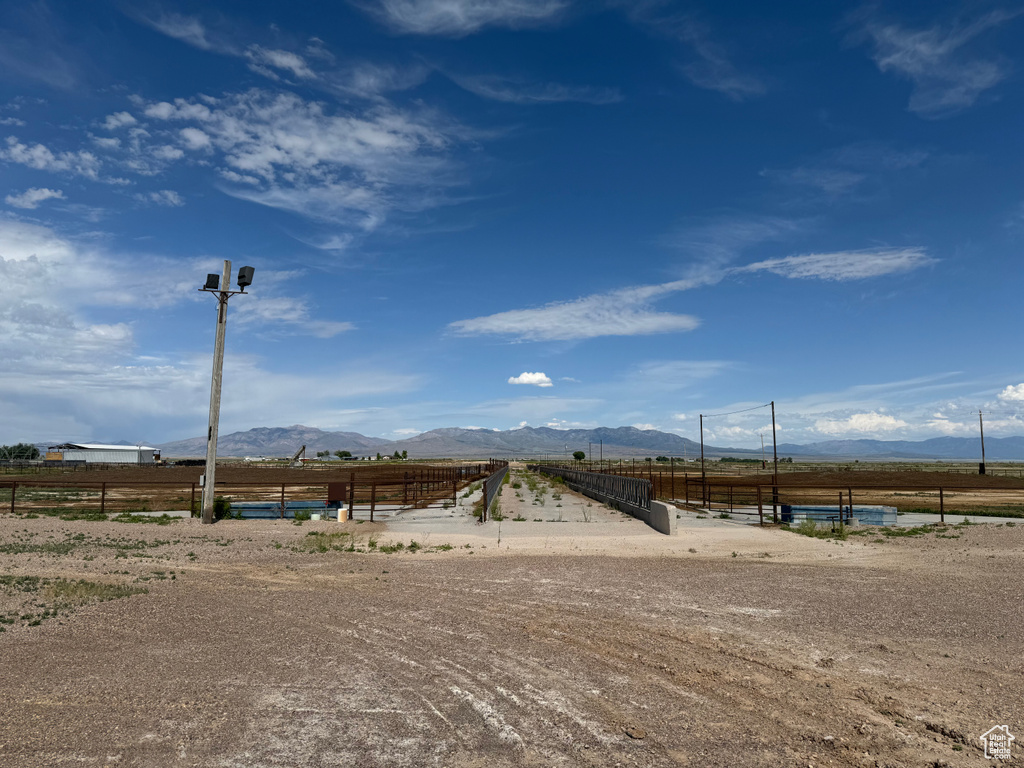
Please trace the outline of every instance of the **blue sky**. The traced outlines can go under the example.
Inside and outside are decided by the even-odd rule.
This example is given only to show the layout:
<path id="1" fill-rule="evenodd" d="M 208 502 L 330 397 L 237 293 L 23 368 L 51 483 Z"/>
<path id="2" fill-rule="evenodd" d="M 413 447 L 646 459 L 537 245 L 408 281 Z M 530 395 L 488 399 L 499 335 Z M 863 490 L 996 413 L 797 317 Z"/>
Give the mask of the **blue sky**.
<path id="1" fill-rule="evenodd" d="M 975 434 L 980 408 L 990 435 L 1023 434 L 1024 364 L 1020 360 L 1020 249 L 1024 241 L 1022 53 L 1024 7 L 1007 3 L 679 3 L 657 0 L 351 0 L 347 2 L 0 2 L 0 439 L 169 441 L 205 432 L 215 305 L 195 289 L 226 260 L 257 269 L 251 292 L 230 304 L 221 432 L 298 423 L 396 439 L 441 426 L 648 426 L 696 438 L 699 417 L 776 401 L 780 443 L 859 437 L 902 439 Z M 763 409 L 705 421 L 712 444 L 754 447 L 771 421 Z"/>

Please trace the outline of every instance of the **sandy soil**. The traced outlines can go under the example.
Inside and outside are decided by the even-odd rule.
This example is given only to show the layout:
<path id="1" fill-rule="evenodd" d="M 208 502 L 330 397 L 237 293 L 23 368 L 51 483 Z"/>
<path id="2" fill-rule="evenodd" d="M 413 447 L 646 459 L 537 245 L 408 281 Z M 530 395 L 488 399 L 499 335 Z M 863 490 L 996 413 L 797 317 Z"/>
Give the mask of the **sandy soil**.
<path id="1" fill-rule="evenodd" d="M 670 538 L 566 491 L 540 504 L 506 486 L 501 503 L 506 519 L 478 525 L 469 514 L 469 501 L 454 510 L 423 510 L 384 524 L 246 520 L 205 527 L 190 518 L 165 526 L 0 517 L 0 615 L 38 613 L 47 593 L 18 591 L 19 577 L 62 578 L 143 588 L 148 592 L 60 611 L 37 625 L 15 618 L 0 636 L 0 765 L 9 766 L 677 766 L 917 766 L 985 764 L 978 736 L 996 724 L 1024 731 L 1022 596 L 1024 526 L 968 526 L 910 538 L 855 537 L 836 543 L 682 513 L 680 534 Z M 387 553 L 380 549 L 397 540 L 418 547 Z M 329 542 L 366 549 L 375 539 L 376 551 L 338 551 Z"/>

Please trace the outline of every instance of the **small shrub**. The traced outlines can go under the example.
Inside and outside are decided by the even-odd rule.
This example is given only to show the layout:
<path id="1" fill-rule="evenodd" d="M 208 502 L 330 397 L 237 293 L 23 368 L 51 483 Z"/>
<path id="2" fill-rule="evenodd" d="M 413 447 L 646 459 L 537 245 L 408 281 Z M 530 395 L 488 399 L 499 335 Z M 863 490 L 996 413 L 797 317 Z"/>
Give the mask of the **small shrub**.
<path id="1" fill-rule="evenodd" d="M 219 496 L 214 499 L 213 511 L 215 520 L 221 520 L 227 517 L 230 517 L 231 509 L 231 505 L 230 500 L 223 496 Z"/>
<path id="2" fill-rule="evenodd" d="M 297 521 L 309 521 L 311 518 L 311 511 L 307 509 L 297 509 L 294 513 L 294 519 Z"/>

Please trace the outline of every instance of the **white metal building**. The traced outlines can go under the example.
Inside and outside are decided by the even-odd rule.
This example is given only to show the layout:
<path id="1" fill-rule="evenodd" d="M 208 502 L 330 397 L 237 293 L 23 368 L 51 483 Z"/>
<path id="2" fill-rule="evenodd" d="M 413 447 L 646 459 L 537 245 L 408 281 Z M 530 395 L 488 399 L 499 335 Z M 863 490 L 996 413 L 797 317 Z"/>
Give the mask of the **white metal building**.
<path id="1" fill-rule="evenodd" d="M 90 444 L 80 444 L 67 443 L 49 447 L 47 455 L 48 461 L 57 457 L 52 454 L 60 453 L 63 461 L 83 461 L 87 463 L 140 464 L 153 464 L 159 457 L 159 450 L 151 447 L 145 446 Z"/>

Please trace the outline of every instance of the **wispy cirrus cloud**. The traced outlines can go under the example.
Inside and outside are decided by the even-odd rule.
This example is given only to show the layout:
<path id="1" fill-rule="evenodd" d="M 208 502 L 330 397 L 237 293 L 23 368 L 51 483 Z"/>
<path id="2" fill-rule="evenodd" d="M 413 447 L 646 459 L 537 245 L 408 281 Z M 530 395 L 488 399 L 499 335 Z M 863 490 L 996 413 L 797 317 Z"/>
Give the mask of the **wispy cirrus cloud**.
<path id="1" fill-rule="evenodd" d="M 174 13 L 159 13 L 155 15 L 147 15 L 133 10 L 130 15 L 138 21 L 167 36 L 181 41 L 194 47 L 204 50 L 219 50 L 223 52 L 225 47 L 223 43 L 212 41 L 209 36 L 206 27 L 198 17 Z"/>
<path id="2" fill-rule="evenodd" d="M 504 102 L 520 104 L 544 104 L 570 102 L 604 105 L 622 101 L 622 93 L 616 89 L 585 86 L 572 86 L 549 82 L 531 83 L 509 78 L 494 76 L 457 76 L 449 74 L 450 79 L 464 89 L 481 97 Z"/>
<path id="3" fill-rule="evenodd" d="M 788 256 L 735 267 L 710 269 L 693 278 L 652 285 L 638 286 L 586 296 L 571 301 L 553 302 L 541 307 L 508 311 L 451 323 L 448 328 L 457 335 L 507 335 L 525 341 L 579 340 L 607 336 L 628 336 L 693 331 L 702 322 L 694 316 L 657 311 L 652 307 L 655 301 L 670 294 L 715 284 L 734 274 L 767 272 L 788 278 L 833 281 L 859 280 L 911 271 L 936 262 L 921 248 L 902 248 L 848 251 Z"/>
<path id="4" fill-rule="evenodd" d="M 577 340 L 606 336 L 627 336 L 689 331 L 699 326 L 699 320 L 693 316 L 654 311 L 650 305 L 652 298 L 667 291 L 661 286 L 643 286 L 584 297 L 572 301 L 554 302 L 542 307 L 502 312 L 487 316 L 452 322 L 448 328 L 457 335 L 509 335 L 525 341 Z"/>
<path id="5" fill-rule="evenodd" d="M 691 21 L 678 27 L 678 38 L 689 45 L 694 55 L 693 60 L 680 65 L 680 70 L 691 83 L 700 88 L 717 91 L 735 101 L 740 101 L 750 98 L 764 95 L 768 89 L 763 80 L 757 77 L 740 71 L 733 63 L 725 47 L 713 39 L 709 30 L 706 26 L 695 21 Z"/>
<path id="6" fill-rule="evenodd" d="M 552 22 L 560 18 L 570 5 L 569 0 L 350 0 L 354 5 L 365 11 L 391 30 L 403 34 L 438 35 L 461 37 L 477 32 L 486 27 L 522 28 Z"/>
<path id="7" fill-rule="evenodd" d="M 1000 26 L 1020 15 L 1023 11 L 996 9 L 969 23 L 957 23 L 944 27 L 938 24 L 922 29 L 911 29 L 895 23 L 885 23 L 871 16 L 862 21 L 862 33 L 873 45 L 872 57 L 881 72 L 891 72 L 911 81 L 914 87 L 909 103 L 909 109 L 923 117 L 938 118 L 954 114 L 973 105 L 982 93 L 993 88 L 1008 76 L 1009 66 L 997 55 L 975 53 L 970 44 L 984 33 Z"/>
<path id="8" fill-rule="evenodd" d="M 249 63 L 250 69 L 273 79 L 280 79 L 275 70 L 287 72 L 300 79 L 314 79 L 318 76 L 313 71 L 302 56 L 291 51 L 276 49 L 268 49 L 258 45 L 252 45 L 245 51 L 245 56 Z"/>
<path id="9" fill-rule="evenodd" d="M 678 64 L 679 72 L 694 85 L 700 88 L 719 92 L 736 102 L 764 95 L 769 90 L 763 79 L 740 70 L 733 62 L 732 51 L 717 39 L 710 26 L 699 20 L 691 11 L 679 12 L 667 9 L 667 4 L 658 0 L 609 0 L 610 5 L 621 8 L 630 20 L 655 35 L 676 40 L 684 44 L 690 52 L 689 60 Z"/>
<path id="10" fill-rule="evenodd" d="M 880 183 L 891 175 L 919 167 L 929 158 L 930 152 L 920 149 L 898 149 L 883 143 L 859 142 L 821 153 L 793 168 L 781 170 L 766 169 L 761 172 L 762 176 L 793 186 L 810 188 L 829 197 L 834 198 L 849 194 L 873 181 Z"/>
<path id="11" fill-rule="evenodd" d="M 831 281 L 859 280 L 911 271 L 937 262 L 920 247 L 846 251 L 829 253 L 797 255 L 767 260 L 732 269 L 738 273 L 769 272 L 783 277 L 799 279 L 817 279 Z"/>

